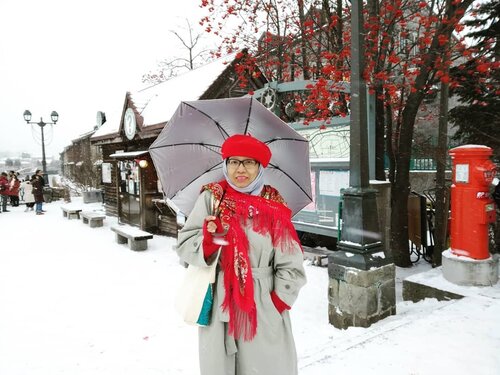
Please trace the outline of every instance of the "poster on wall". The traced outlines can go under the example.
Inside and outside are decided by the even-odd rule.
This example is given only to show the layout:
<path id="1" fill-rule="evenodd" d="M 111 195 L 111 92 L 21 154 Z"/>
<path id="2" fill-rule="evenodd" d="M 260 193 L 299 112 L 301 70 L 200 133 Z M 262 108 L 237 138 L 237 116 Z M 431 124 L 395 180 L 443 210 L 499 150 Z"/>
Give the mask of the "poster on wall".
<path id="1" fill-rule="evenodd" d="M 102 182 L 105 183 L 110 183 L 112 182 L 111 173 L 111 163 L 102 163 L 101 168 L 102 166 Z"/>
<path id="2" fill-rule="evenodd" d="M 319 177 L 319 194 L 322 195 L 341 197 L 340 189 L 349 187 L 349 171 L 341 170 L 321 170 Z"/>

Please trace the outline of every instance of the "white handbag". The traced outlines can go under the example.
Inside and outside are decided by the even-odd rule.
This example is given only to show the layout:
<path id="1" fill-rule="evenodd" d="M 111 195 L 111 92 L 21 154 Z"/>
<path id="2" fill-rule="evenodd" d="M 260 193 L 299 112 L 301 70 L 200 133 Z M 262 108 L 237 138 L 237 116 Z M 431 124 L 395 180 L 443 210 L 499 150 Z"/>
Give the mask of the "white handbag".
<path id="1" fill-rule="evenodd" d="M 200 266 L 188 265 L 182 282 L 175 298 L 175 308 L 185 322 L 189 324 L 205 326 L 209 324 L 209 318 L 213 300 L 213 290 L 211 284 L 215 283 L 216 275 L 216 268 L 221 251 L 219 248 L 215 260 L 208 266 Z"/>

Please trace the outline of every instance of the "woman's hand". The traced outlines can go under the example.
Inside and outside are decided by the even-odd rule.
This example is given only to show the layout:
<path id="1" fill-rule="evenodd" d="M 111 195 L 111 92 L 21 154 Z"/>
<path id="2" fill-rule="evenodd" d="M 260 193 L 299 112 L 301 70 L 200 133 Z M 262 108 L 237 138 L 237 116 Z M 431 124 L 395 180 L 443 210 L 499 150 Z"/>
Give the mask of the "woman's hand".
<path id="1" fill-rule="evenodd" d="M 215 234 L 219 226 L 222 228 L 222 225 L 220 221 L 221 220 L 214 216 L 207 216 L 206 218 L 205 216 L 206 227 L 208 232 L 213 234 L 214 232 Z"/>
<path id="2" fill-rule="evenodd" d="M 220 218 L 210 215 L 205 218 L 203 229 L 203 250 L 205 259 L 207 259 L 214 253 L 222 246 L 228 244 L 225 240 L 225 235 L 227 231 L 224 228 L 220 219 Z"/>

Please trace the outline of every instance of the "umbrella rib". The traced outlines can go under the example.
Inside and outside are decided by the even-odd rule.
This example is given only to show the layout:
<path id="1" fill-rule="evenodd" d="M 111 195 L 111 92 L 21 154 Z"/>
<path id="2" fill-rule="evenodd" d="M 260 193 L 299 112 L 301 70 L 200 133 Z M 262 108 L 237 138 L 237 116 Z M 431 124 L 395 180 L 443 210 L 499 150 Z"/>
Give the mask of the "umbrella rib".
<path id="1" fill-rule="evenodd" d="M 189 186 L 201 176 L 216 169 L 221 166 L 221 163 L 219 163 L 208 169 L 202 173 L 197 176 L 186 184 L 185 184 L 184 188 L 181 189 L 177 191 L 174 195 L 174 196 L 178 194 L 178 193 L 182 191 Z M 200 188 L 201 190 L 201 187 Z"/>
<path id="2" fill-rule="evenodd" d="M 305 191 L 303 187 L 296 182 L 290 175 L 276 165 L 270 163 L 269 166 L 273 167 L 275 169 L 280 171 L 292 181 L 312 202 L 312 197 Z"/>
<path id="3" fill-rule="evenodd" d="M 267 144 L 268 144 L 279 141 L 291 141 L 304 142 L 308 142 L 308 140 L 304 139 L 300 139 L 284 137 L 282 138 L 275 138 L 264 142 Z"/>
<path id="4" fill-rule="evenodd" d="M 206 113 L 195 107 L 186 102 L 182 102 L 187 106 L 197 111 L 208 118 L 208 119 L 212 120 L 220 132 L 221 134 L 225 139 L 229 137 L 229 135 L 221 125 L 214 119 Z"/>
<path id="5" fill-rule="evenodd" d="M 197 145 L 202 146 L 206 148 L 211 151 L 216 152 L 209 147 L 219 148 L 220 150 L 221 146 L 219 145 L 213 144 L 199 143 L 191 142 L 187 142 L 185 143 L 177 143 L 165 145 L 161 145 L 148 148 L 151 150 L 154 149 L 158 149 L 163 148 L 180 146 L 191 145 Z"/>
<path id="6" fill-rule="evenodd" d="M 253 104 L 253 100 L 254 99 L 250 98 L 250 106 L 249 104 L 247 119 L 244 132 L 243 133 L 243 134 L 247 134 L 248 129 L 249 125 L 250 118 Z"/>

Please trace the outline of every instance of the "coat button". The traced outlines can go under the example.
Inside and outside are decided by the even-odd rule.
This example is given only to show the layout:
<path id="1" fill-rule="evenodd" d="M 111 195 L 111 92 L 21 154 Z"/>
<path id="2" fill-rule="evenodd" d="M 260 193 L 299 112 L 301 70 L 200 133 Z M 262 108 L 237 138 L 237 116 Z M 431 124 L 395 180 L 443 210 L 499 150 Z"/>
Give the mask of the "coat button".
<path id="1" fill-rule="evenodd" d="M 290 285 L 288 284 L 286 284 L 285 287 L 285 289 L 290 289 Z"/>
<path id="2" fill-rule="evenodd" d="M 194 247 L 197 247 L 198 246 L 198 242 L 196 240 L 193 244 Z"/>

